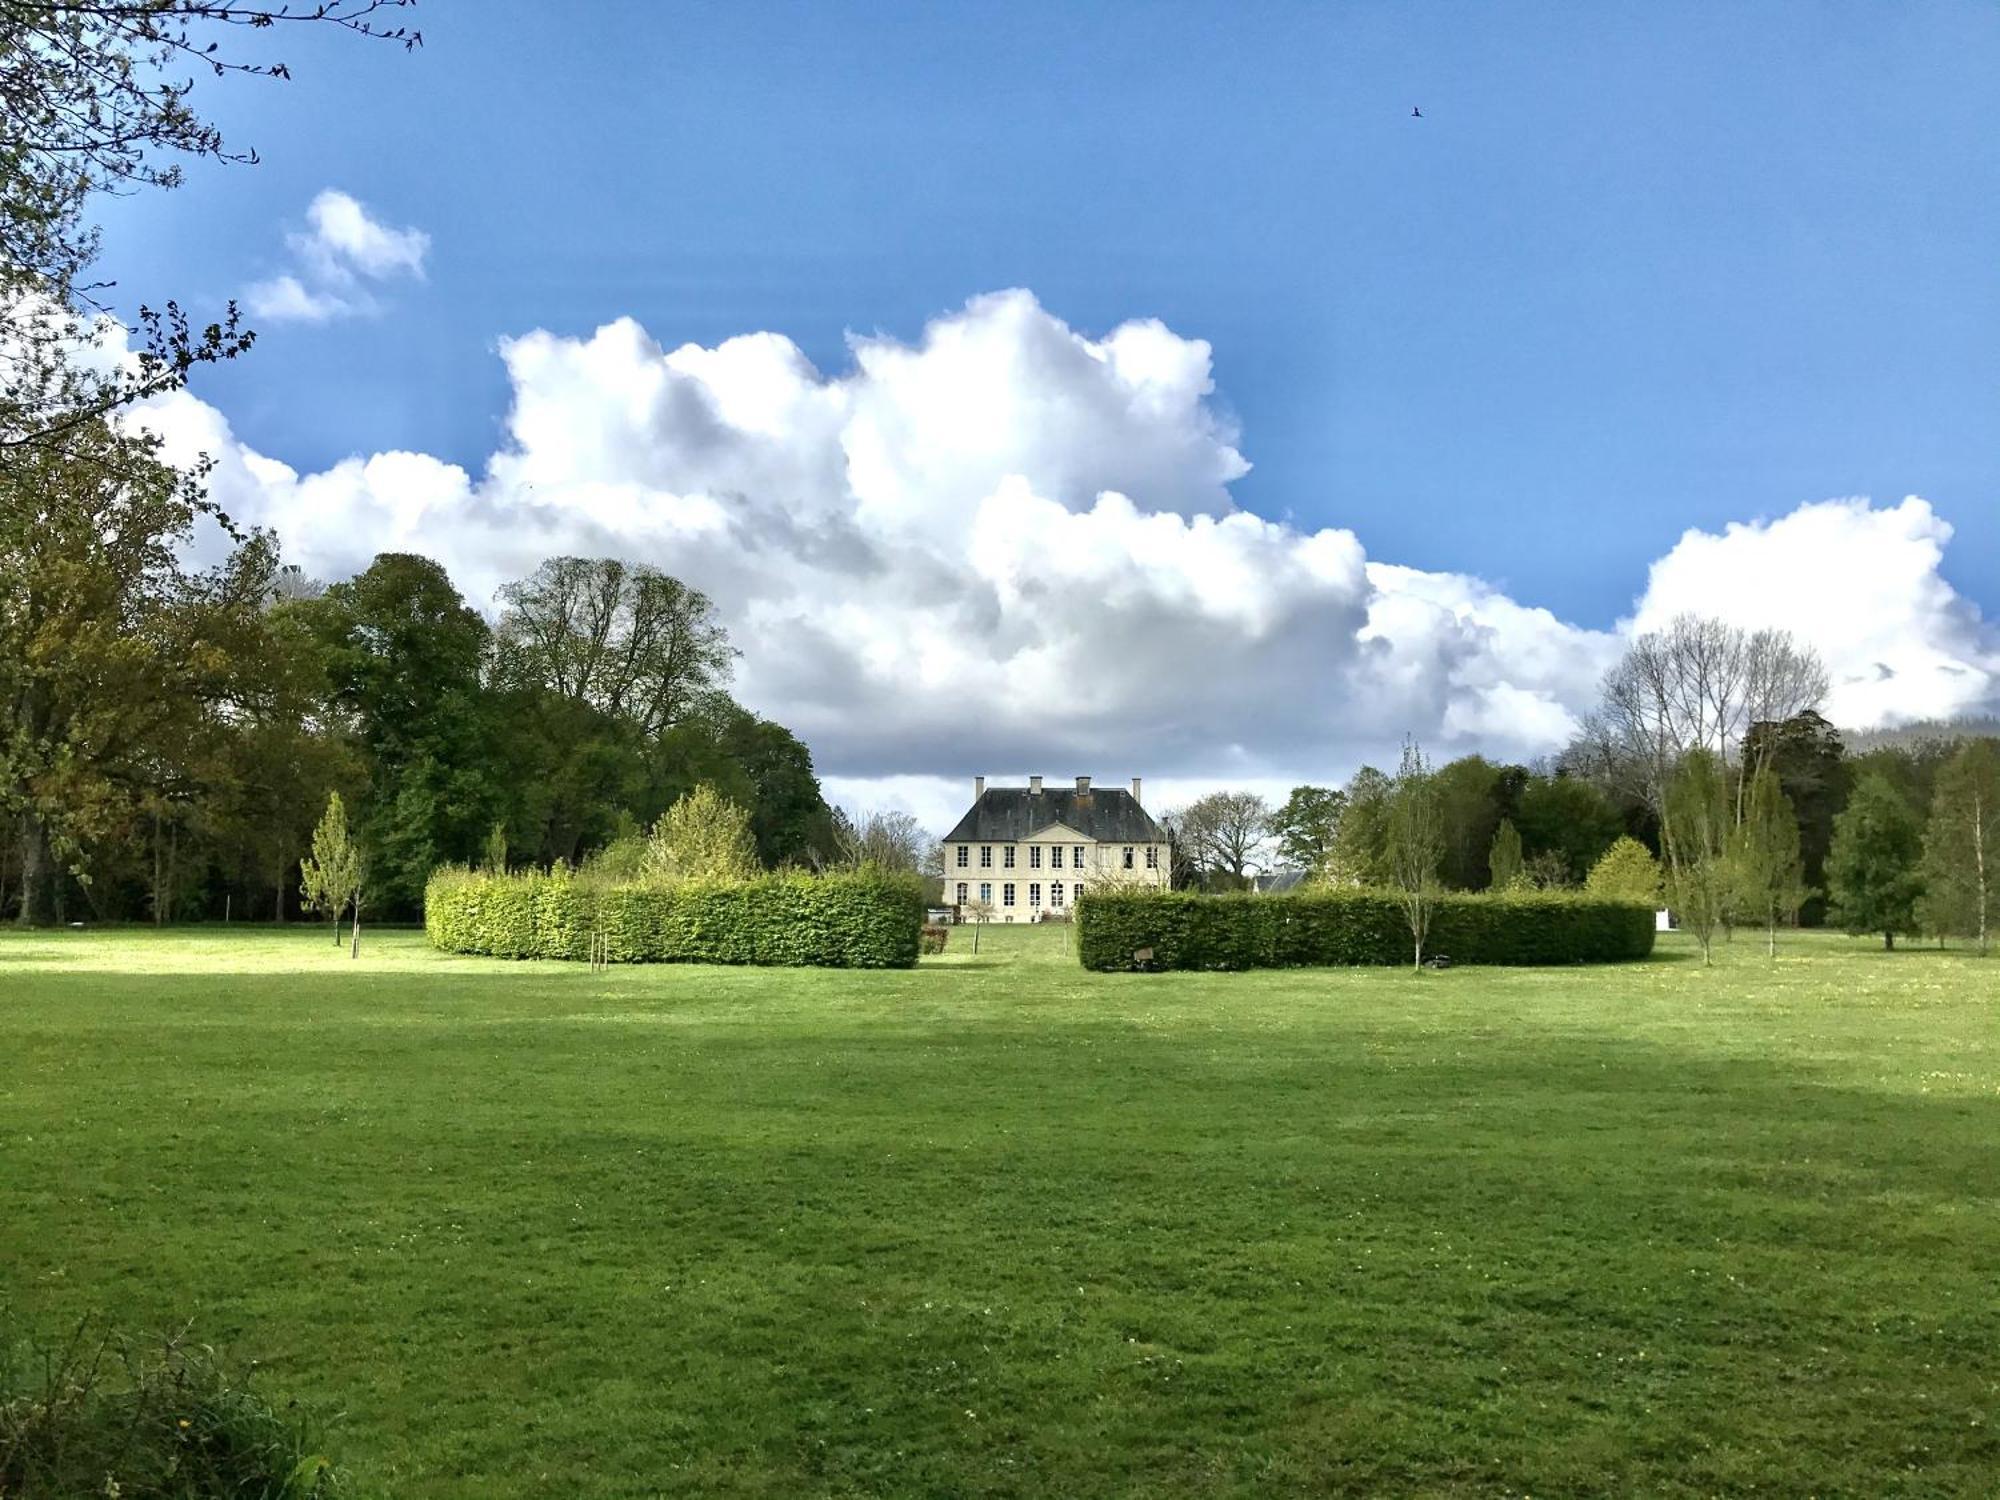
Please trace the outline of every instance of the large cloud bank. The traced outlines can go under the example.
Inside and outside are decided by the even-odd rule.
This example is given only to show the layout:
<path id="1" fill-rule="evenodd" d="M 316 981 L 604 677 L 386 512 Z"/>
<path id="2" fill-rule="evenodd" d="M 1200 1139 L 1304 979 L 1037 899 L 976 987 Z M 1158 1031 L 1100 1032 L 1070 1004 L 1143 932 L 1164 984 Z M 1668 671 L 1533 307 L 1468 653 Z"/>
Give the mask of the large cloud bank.
<path id="1" fill-rule="evenodd" d="M 513 390 L 504 443 L 477 476 L 421 453 L 377 453 L 305 475 L 236 441 L 221 413 L 183 394 L 151 416 L 176 452 L 216 457 L 215 492 L 237 518 L 277 529 L 289 558 L 328 578 L 355 571 L 380 549 L 436 555 L 478 602 L 555 552 L 617 555 L 658 564 L 713 595 L 744 655 L 736 686 L 745 703 L 798 729 L 843 789 L 864 778 L 917 805 L 928 778 L 985 770 L 1147 772 L 1177 784 L 1335 777 L 1414 733 L 1435 752 L 1533 756 L 1563 743 L 1629 629 L 1688 608 L 1792 628 L 1821 647 L 1837 679 L 1833 715 L 1855 725 L 1992 708 L 2000 669 L 1995 633 L 1937 572 L 1951 529 L 1919 498 L 1885 509 L 1839 500 L 1713 536 L 1691 531 L 1653 570 L 1626 628 L 1583 630 L 1471 578 L 1374 562 L 1348 529 L 1305 531 L 1238 509 L 1228 487 L 1249 468 L 1213 396 L 1210 348 L 1148 319 L 1091 339 L 1015 290 L 979 298 L 931 324 L 915 343 L 855 337 L 849 370 L 823 375 L 790 340 L 770 332 L 666 350 L 628 319 L 579 339 L 536 331 L 500 345 Z"/>

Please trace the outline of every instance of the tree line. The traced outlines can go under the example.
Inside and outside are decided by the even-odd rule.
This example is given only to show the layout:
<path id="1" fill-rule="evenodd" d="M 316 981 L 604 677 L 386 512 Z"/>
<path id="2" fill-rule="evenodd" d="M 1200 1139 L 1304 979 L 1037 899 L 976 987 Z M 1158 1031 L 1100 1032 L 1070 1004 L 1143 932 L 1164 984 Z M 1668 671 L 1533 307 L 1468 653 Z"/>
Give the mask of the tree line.
<path id="1" fill-rule="evenodd" d="M 487 858 L 497 843 L 519 862 L 573 862 L 648 827 L 686 794 L 705 785 L 746 811 L 757 860 L 766 865 L 825 863 L 841 849 L 806 746 L 785 728 L 741 708 L 725 690 L 735 652 L 702 593 L 659 571 L 610 559 L 555 558 L 502 590 L 499 617 L 490 625 L 431 558 L 383 553 L 356 577 L 323 587 L 282 564 L 274 537 L 227 527 L 190 477 L 161 464 L 149 438 L 96 418 L 0 469 L 0 800 L 0 909 L 24 922 L 147 917 L 160 921 L 253 915 L 283 918 L 299 909 L 300 864 L 331 791 L 342 795 L 368 873 L 370 909 L 386 917 L 410 917 L 436 865 Z M 233 539 L 221 563 L 191 566 L 187 545 L 206 522 Z"/>
<path id="2" fill-rule="evenodd" d="M 1177 885 L 1239 890 L 1273 867 L 1319 881 L 1411 889 L 1598 888 L 1669 903 L 1706 951 L 1716 933 L 1752 925 L 1774 943 L 1779 927 L 1837 922 L 1855 932 L 1966 937 L 1987 948 L 2000 886 L 2000 738 L 1941 727 L 1922 735 L 1896 736 L 1854 755 L 1821 711 L 1830 683 L 1816 653 L 1783 631 L 1756 632 L 1689 615 L 1637 639 L 1605 679 L 1598 708 L 1563 752 L 1535 765 L 1497 764 L 1474 754 L 1434 768 L 1413 744 L 1394 773 L 1363 765 L 1343 786 L 1301 785 L 1278 807 L 1249 792 L 1216 792 L 1167 814 Z"/>

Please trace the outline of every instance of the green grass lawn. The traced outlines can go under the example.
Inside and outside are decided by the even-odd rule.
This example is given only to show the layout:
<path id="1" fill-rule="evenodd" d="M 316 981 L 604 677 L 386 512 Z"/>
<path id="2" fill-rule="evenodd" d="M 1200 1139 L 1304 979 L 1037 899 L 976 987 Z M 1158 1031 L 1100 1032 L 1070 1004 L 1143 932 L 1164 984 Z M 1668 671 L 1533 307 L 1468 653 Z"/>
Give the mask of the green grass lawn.
<path id="1" fill-rule="evenodd" d="M 366 1493 L 405 1495 L 1972 1495 L 2000 1492 L 2000 961 L 1805 937 L 1770 961 L 1746 938 L 1705 971 L 1677 938 L 1648 963 L 1611 969 L 1098 976 L 1077 969 L 1063 929 L 1007 928 L 899 974 L 509 964 L 434 956 L 416 933 L 372 933 L 359 964 L 337 954 L 323 928 L 0 936 L 0 1294 L 29 1328 L 58 1333 L 89 1312 L 141 1331 L 182 1325 L 338 1420 L 331 1441 Z"/>

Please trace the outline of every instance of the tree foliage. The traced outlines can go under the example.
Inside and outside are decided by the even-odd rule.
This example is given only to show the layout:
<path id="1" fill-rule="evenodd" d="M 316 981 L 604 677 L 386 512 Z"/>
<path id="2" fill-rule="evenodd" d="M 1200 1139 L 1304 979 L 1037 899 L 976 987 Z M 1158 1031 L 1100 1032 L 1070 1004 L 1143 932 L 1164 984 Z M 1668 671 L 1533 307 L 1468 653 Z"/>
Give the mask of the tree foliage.
<path id="1" fill-rule="evenodd" d="M 1668 780 L 1663 807 L 1663 827 L 1666 833 L 1666 884 L 1669 901 L 1679 916 L 1682 927 L 1697 938 L 1705 964 L 1711 962 L 1714 934 L 1727 915 L 1731 888 L 1728 855 L 1732 826 L 1727 773 L 1719 756 L 1712 750 L 1698 747 L 1686 753 Z"/>
<path id="2" fill-rule="evenodd" d="M 1276 842 L 1279 863 L 1285 868 L 1316 874 L 1325 871 L 1333 851 L 1338 828 L 1347 796 L 1338 789 L 1309 785 L 1294 786 L 1286 800 L 1270 817 L 1269 834 Z"/>
<path id="3" fill-rule="evenodd" d="M 153 443 L 98 420 L 77 431 L 65 450 L 33 449 L 0 469 L 0 713 L 0 804 L 18 820 L 22 871 L 21 918 L 28 923 L 54 920 L 59 878 L 66 872 L 88 883 L 93 852 L 101 844 L 133 840 L 141 817 L 200 797 L 215 772 L 217 741 L 267 700 L 269 647 L 262 610 L 274 566 L 274 548 L 263 536 L 239 537 L 222 562 L 205 570 L 188 567 L 186 549 L 209 510 L 195 485 L 158 460 Z"/>
<path id="4" fill-rule="evenodd" d="M 1937 778 L 1924 840 L 1921 873 L 1924 887 L 1921 914 L 1925 926 L 1935 933 L 1973 938 L 1983 954 L 1989 950 L 1995 917 L 2000 913 L 2000 740 L 1978 739 L 1962 743 Z"/>
<path id="5" fill-rule="evenodd" d="M 330 793 L 323 815 L 312 834 L 311 851 L 301 863 L 301 892 L 306 909 L 326 914 L 333 926 L 336 945 L 339 939 L 340 914 L 356 901 L 363 882 L 362 854 L 350 837 L 344 804 L 339 792 Z"/>
<path id="6" fill-rule="evenodd" d="M 1503 817 L 1494 835 L 1488 854 L 1489 888 L 1498 891 L 1517 887 L 1525 882 L 1524 860 L 1521 837 L 1513 822 Z"/>
<path id="7" fill-rule="evenodd" d="M 1609 899 L 1623 900 L 1658 908 L 1663 898 L 1663 883 L 1660 863 L 1643 844 L 1631 837 L 1620 837 L 1593 865 L 1583 886 L 1588 894 Z"/>
<path id="8" fill-rule="evenodd" d="M 647 872 L 657 878 L 715 881 L 747 881 L 759 869 L 748 811 L 720 794 L 706 783 L 675 802 L 658 821 L 649 838 Z"/>
<path id="9" fill-rule="evenodd" d="M 1806 895 L 1800 851 L 1800 834 L 1794 811 L 1782 792 L 1776 773 L 1767 765 L 1751 776 L 1742 820 L 1730 835 L 1729 855 L 1732 898 L 1743 915 L 1766 929 L 1768 953 L 1775 954 L 1778 924 L 1795 916 Z"/>
<path id="10" fill-rule="evenodd" d="M 1893 950 L 1895 936 L 1917 931 L 1917 904 L 1921 891 L 1922 833 L 1914 813 L 1889 780 L 1878 772 L 1861 777 L 1845 809 L 1836 820 L 1827 868 L 1833 912 L 1850 934 L 1881 933 L 1885 948 Z"/>

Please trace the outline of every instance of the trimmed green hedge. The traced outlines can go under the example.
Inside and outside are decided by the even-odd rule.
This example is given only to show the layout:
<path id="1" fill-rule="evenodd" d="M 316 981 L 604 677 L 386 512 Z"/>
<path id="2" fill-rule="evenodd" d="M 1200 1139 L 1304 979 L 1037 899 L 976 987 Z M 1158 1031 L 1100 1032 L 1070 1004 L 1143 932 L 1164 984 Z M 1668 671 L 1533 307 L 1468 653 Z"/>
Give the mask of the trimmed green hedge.
<path id="1" fill-rule="evenodd" d="M 502 957 L 589 960 L 593 935 L 602 934 L 612 962 L 674 962 L 905 969 L 916 963 L 923 908 L 921 885 L 914 879 L 870 874 L 766 876 L 736 883 L 614 884 L 579 877 L 566 870 L 497 875 L 452 867 L 434 872 L 426 888 L 425 925 L 431 944 L 444 951 Z"/>
<path id="2" fill-rule="evenodd" d="M 1266 895 L 1209 895 L 1187 892 L 1088 893 L 1076 904 L 1077 948 L 1085 968 L 1113 971 L 1188 969 L 1236 970 L 1260 967 L 1409 964 L 1413 947 L 1401 899 L 1395 892 L 1341 889 Z M 1651 907 L 1560 892 L 1475 893 L 1441 895 L 1425 945 L 1425 954 L 1447 956 L 1453 964 L 1542 965 L 1621 961 L 1646 957 L 1654 947 L 1655 915 Z"/>

